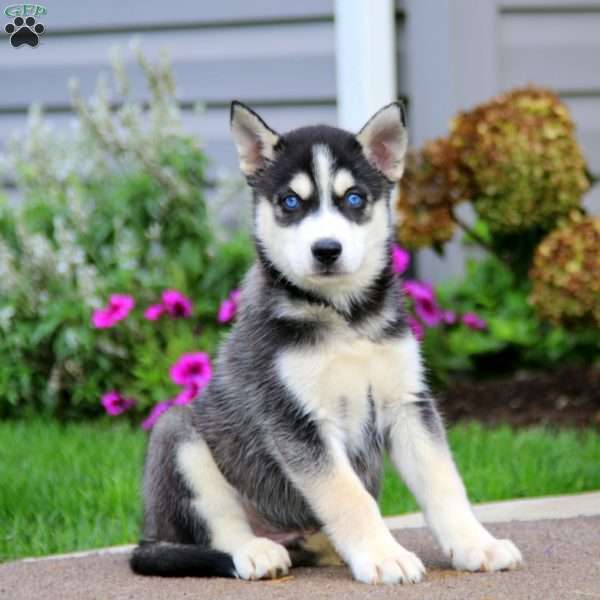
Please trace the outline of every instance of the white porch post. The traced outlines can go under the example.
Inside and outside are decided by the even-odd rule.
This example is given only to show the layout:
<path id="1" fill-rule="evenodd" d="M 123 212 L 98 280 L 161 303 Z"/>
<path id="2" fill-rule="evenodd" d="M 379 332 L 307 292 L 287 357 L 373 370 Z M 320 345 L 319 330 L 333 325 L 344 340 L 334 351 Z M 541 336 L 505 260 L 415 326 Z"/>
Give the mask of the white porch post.
<path id="1" fill-rule="evenodd" d="M 395 8 L 393 0 L 335 0 L 336 69 L 337 73 L 338 122 L 340 127 L 357 132 L 374 112 L 397 98 Z"/>

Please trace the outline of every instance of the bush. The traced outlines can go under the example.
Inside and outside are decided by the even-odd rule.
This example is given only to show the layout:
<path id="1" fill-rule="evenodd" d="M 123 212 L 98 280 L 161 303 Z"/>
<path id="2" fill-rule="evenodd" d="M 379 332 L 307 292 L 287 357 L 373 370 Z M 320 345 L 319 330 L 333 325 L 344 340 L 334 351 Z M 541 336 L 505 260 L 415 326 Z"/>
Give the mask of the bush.
<path id="1" fill-rule="evenodd" d="M 480 218 L 493 233 L 512 234 L 538 228 L 548 232 L 558 219 L 581 205 L 582 196 L 589 186 L 585 162 L 575 136 L 575 128 L 565 105 L 550 91 L 533 87 L 528 87 L 506 93 L 457 116 L 452 122 L 448 136 L 430 142 L 409 157 L 406 174 L 401 184 L 397 203 L 399 214 L 399 240 L 413 248 L 448 241 L 453 233 L 453 208 L 462 201 L 471 201 Z M 438 229 L 434 225 L 441 217 L 441 225 Z"/>
<path id="2" fill-rule="evenodd" d="M 567 109 L 553 92 L 532 86 L 508 92 L 457 116 L 452 122 L 448 136 L 424 144 L 422 149 L 411 152 L 397 198 L 399 240 L 412 248 L 431 246 L 440 253 L 459 227 L 464 231 L 466 243 L 478 245 L 495 258 L 470 269 L 468 278 L 462 283 L 463 292 L 470 289 L 469 277 L 494 290 L 497 298 L 509 298 L 511 303 L 494 305 L 497 312 L 520 308 L 513 333 L 529 330 L 532 336 L 517 340 L 502 339 L 512 328 L 506 321 L 502 326 L 503 334 L 498 338 L 498 318 L 490 315 L 490 334 L 469 334 L 463 341 L 459 332 L 452 333 L 447 359 L 440 357 L 440 368 L 451 362 L 466 368 L 472 354 L 508 350 L 528 364 L 533 348 L 523 352 L 530 342 L 538 345 L 542 357 L 548 351 L 547 364 L 552 364 L 554 355 L 568 357 L 567 347 L 578 348 L 583 325 L 600 326 L 599 275 L 600 237 L 595 219 L 587 219 L 581 202 L 583 193 L 597 180 L 587 170 L 583 156 L 575 138 L 575 128 Z M 541 331 L 540 317 L 574 330 L 574 344 L 563 344 L 563 330 L 555 327 L 549 337 L 562 348 L 546 348 L 546 339 L 539 338 L 535 332 Z M 478 216 L 473 226 L 459 219 L 455 206 L 466 201 L 471 202 Z M 480 290 L 471 288 L 475 298 L 486 295 L 488 287 Z M 597 334 L 584 335 L 586 345 L 590 338 L 594 347 Z M 569 215 L 574 224 L 567 226 L 560 225 Z M 444 347 L 443 340 L 436 340 L 431 347 Z M 494 287 L 502 280 L 505 287 Z M 481 281 L 482 272 L 490 275 Z M 532 305 L 539 314 L 533 315 Z"/>
<path id="3" fill-rule="evenodd" d="M 510 92 L 457 117 L 452 125 L 449 140 L 460 157 L 465 170 L 471 174 L 473 191 L 471 197 L 478 215 L 494 230 L 502 232 L 520 232 L 536 226 L 547 230 L 553 227 L 559 217 L 580 206 L 582 194 L 589 188 L 583 156 L 575 137 L 575 128 L 567 109 L 557 96 L 550 91 L 534 88 L 527 88 Z"/>
<path id="4" fill-rule="evenodd" d="M 600 328 L 600 218 L 584 218 L 580 213 L 574 213 L 569 220 L 553 231 L 540 243 L 535 253 L 531 275 L 533 282 L 532 301 L 542 316 L 556 323 L 592 325 Z"/>
<path id="5" fill-rule="evenodd" d="M 581 327 L 568 329 L 558 324 L 552 324 L 540 318 L 529 300 L 531 293 L 531 281 L 518 276 L 502 262 L 492 256 L 479 261 L 468 261 L 465 279 L 443 283 L 437 290 L 438 304 L 464 314 L 476 313 L 485 325 L 481 327 L 437 327 L 426 329 L 423 348 L 432 377 L 439 386 L 449 384 L 453 377 L 464 376 L 483 378 L 495 377 L 499 374 L 531 369 L 551 369 L 569 363 L 591 364 L 600 359 L 600 329 Z"/>
<path id="6" fill-rule="evenodd" d="M 398 221 L 398 238 L 406 247 L 417 248 L 430 245 L 434 246 L 443 244 L 451 239 L 455 233 L 456 225 L 453 216 L 452 207 L 466 198 L 467 191 L 461 188 L 462 178 L 457 168 L 446 168 L 457 163 L 456 154 L 446 140 L 440 139 L 427 143 L 420 152 L 410 150 L 407 156 L 405 171 L 399 189 L 397 201 Z"/>
<path id="7" fill-rule="evenodd" d="M 0 417 L 42 412 L 63 417 L 90 416 L 101 413 L 100 396 L 113 389 L 136 399 L 138 413 L 177 389 L 168 381 L 168 368 L 183 351 L 212 351 L 221 333 L 215 315 L 220 302 L 239 281 L 251 259 L 250 243 L 244 237 L 228 237 L 217 231 L 206 202 L 205 157 L 196 140 L 183 132 L 170 69 L 164 60 L 150 65 L 139 52 L 137 61 L 148 83 L 149 99 L 146 106 L 131 99 L 120 61 L 115 64 L 116 87 L 121 97 L 116 109 L 107 84 L 100 81 L 96 95 L 88 102 L 73 88 L 73 102 L 78 118 L 77 127 L 62 137 L 44 122 L 40 109 L 33 110 L 28 133 L 12 143 L 7 160 L 9 172 L 14 176 L 23 199 L 15 209 L 5 202 L 0 207 L 0 380 Z M 117 328 L 93 328 L 90 322 L 93 312 L 101 309 L 113 293 L 135 299 L 131 315 Z M 192 309 L 184 314 L 167 314 L 154 323 L 143 317 L 144 309 L 160 300 L 164 290 L 176 290 L 192 301 Z"/>

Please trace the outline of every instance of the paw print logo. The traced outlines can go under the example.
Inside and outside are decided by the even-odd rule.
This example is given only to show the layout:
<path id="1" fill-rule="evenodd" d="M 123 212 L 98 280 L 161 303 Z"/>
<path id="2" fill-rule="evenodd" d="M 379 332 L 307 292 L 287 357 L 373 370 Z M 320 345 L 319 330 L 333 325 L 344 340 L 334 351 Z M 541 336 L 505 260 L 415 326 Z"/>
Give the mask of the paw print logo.
<path id="1" fill-rule="evenodd" d="M 35 48 L 39 42 L 39 36 L 44 33 L 45 29 L 44 25 L 36 22 L 35 18 L 31 16 L 27 17 L 24 21 L 23 17 L 18 16 L 13 19 L 13 23 L 8 23 L 5 27 L 5 32 L 11 35 L 10 40 L 11 45 L 15 48 L 25 44 Z"/>

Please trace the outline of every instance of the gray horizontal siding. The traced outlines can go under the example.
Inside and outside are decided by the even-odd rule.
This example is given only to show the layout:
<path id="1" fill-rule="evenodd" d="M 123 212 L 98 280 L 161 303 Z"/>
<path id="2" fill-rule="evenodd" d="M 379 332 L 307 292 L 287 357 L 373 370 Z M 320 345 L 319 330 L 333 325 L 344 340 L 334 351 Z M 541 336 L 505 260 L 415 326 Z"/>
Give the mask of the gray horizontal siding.
<path id="1" fill-rule="evenodd" d="M 303 0 L 299 2 L 288 2 L 280 0 L 221 0 L 217 2 L 208 2 L 200 0 L 179 0 L 175 3 L 171 2 L 144 2 L 140 0 L 104 0 L 100 2 L 56 1 L 48 0 L 44 3 L 48 8 L 48 15 L 44 17 L 49 27 L 49 35 L 54 31 L 86 30 L 88 31 L 124 29 L 132 30 L 151 27 L 161 28 L 180 25 L 199 24 L 253 22 L 331 17 L 333 13 L 333 0 Z"/>
<path id="2" fill-rule="evenodd" d="M 522 84 L 532 81 L 555 88 L 560 92 L 587 94 L 593 93 L 600 95 L 600 3 L 598 9 L 587 13 L 576 12 L 567 14 L 560 12 L 549 12 L 537 14 L 521 13 L 501 14 L 499 31 L 500 57 L 499 71 L 500 83 L 503 88 Z"/>
<path id="3" fill-rule="evenodd" d="M 333 22 L 311 22 L 300 24 L 263 25 L 254 27 L 198 29 L 179 31 L 175 34 L 163 32 L 146 32 L 140 36 L 142 46 L 150 57 L 157 55 L 159 50 L 165 50 L 171 58 L 178 87 L 178 98 L 184 102 L 203 102 L 223 103 L 237 97 L 252 100 L 282 102 L 326 100 L 334 103 L 336 95 Z M 45 40 L 43 46 L 30 52 L 10 49 L 0 57 L 0 81 L 10 81 L 10 85 L 3 88 L 0 109 L 20 109 L 39 97 L 47 106 L 69 106 L 68 79 L 74 78 L 80 81 L 84 94 L 92 93 L 99 72 L 108 71 L 109 51 L 114 46 L 126 47 L 131 39 L 130 33 L 112 33 L 92 36 L 85 35 L 59 36 Z M 133 93 L 141 98 L 146 93 L 139 70 L 133 69 Z"/>
<path id="4" fill-rule="evenodd" d="M 587 159 L 591 167 L 594 172 L 600 173 L 600 97 L 596 98 L 592 97 L 588 98 L 572 97 L 565 96 L 563 99 L 569 108 L 577 128 L 577 136 L 584 150 Z"/>
<path id="5" fill-rule="evenodd" d="M 564 12 L 568 13 L 583 12 L 596 9 L 600 7 L 600 0 L 496 0 L 499 9 L 503 12 Z"/>
<path id="6" fill-rule="evenodd" d="M 91 95 L 100 73 L 110 73 L 109 56 L 111 48 L 118 46 L 126 49 L 134 34 L 139 38 L 146 57 L 155 58 L 164 50 L 172 62 L 177 88 L 177 97 L 184 109 L 186 127 L 202 137 L 213 164 L 235 165 L 229 134 L 227 107 L 233 98 L 241 99 L 279 120 L 281 130 L 312 122 L 336 123 L 335 41 L 333 18 L 333 0 L 309 0 L 298 3 L 263 0 L 255 2 L 227 0 L 212 4 L 185 0 L 177 5 L 130 0 L 126 3 L 110 0 L 102 3 L 46 2 L 49 14 L 42 18 L 48 30 L 39 47 L 14 49 L 5 44 L 0 51 L 0 80 L 11 84 L 2 86 L 0 97 L 0 146 L 9 133 L 23 127 L 28 106 L 35 101 L 44 105 L 52 122 L 63 125 L 71 119 L 68 83 L 71 78 L 77 79 L 85 96 Z M 134 99 L 147 98 L 145 82 L 130 53 L 125 52 Z M 199 102 L 208 108 L 200 118 L 190 109 Z"/>

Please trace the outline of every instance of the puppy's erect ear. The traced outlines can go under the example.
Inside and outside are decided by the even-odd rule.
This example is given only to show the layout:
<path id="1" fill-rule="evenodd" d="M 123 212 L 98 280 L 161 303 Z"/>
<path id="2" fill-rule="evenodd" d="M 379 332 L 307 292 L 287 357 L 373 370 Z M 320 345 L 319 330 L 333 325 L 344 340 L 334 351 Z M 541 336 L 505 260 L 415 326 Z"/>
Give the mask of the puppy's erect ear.
<path id="1" fill-rule="evenodd" d="M 268 127 L 264 121 L 252 110 L 240 102 L 234 100 L 231 105 L 230 123 L 233 136 L 238 152 L 241 170 L 247 177 L 251 177 L 258 171 L 266 166 L 267 162 L 274 158 L 274 149 L 279 140 L 278 134 Z"/>
<path id="2" fill-rule="evenodd" d="M 368 161 L 388 179 L 392 181 L 398 181 L 401 177 L 404 170 L 404 161 L 408 143 L 408 137 L 406 129 L 405 111 L 401 102 L 394 102 L 379 110 L 366 124 L 356 136 Z"/>

